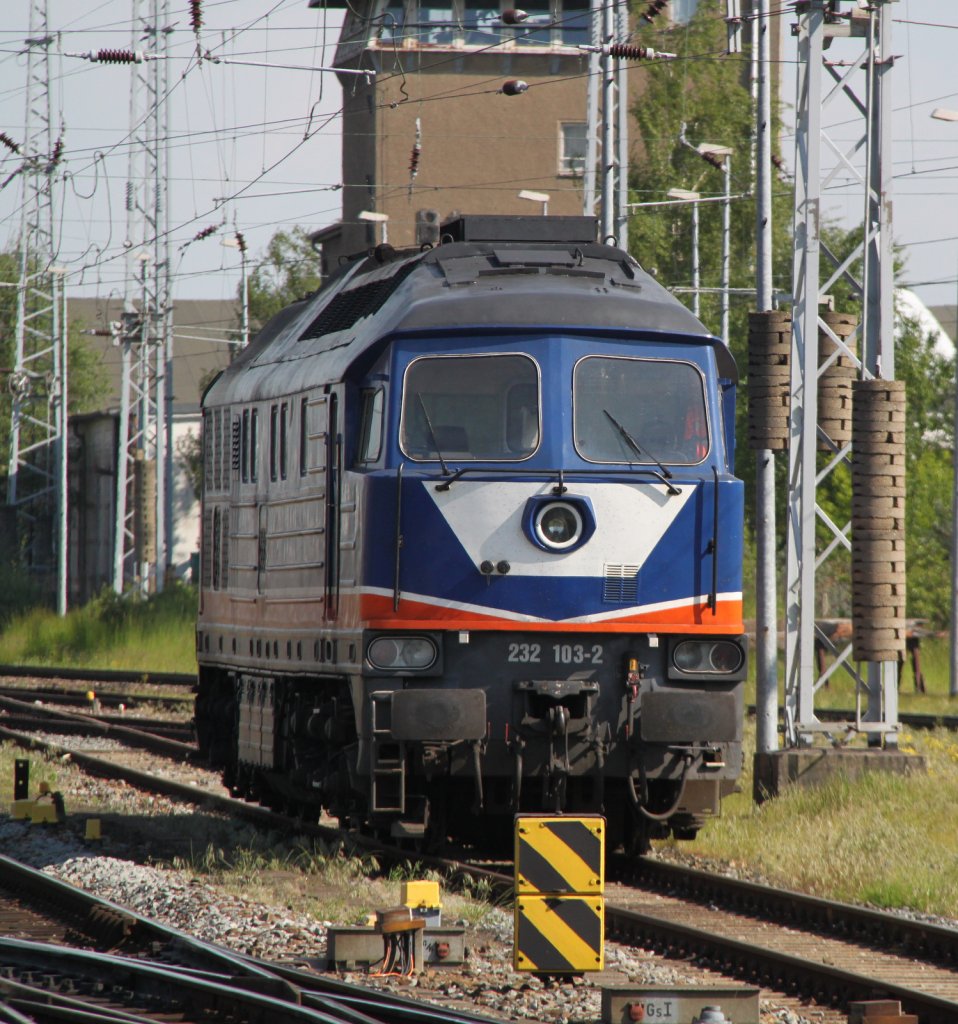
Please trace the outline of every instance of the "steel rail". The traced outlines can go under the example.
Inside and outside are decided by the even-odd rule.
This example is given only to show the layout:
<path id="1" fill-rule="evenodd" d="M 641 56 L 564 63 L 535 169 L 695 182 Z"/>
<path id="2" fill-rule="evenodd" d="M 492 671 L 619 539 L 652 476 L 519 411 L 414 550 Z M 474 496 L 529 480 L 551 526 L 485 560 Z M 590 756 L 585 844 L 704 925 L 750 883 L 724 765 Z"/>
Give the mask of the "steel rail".
<path id="1" fill-rule="evenodd" d="M 0 677 L 51 679 L 63 679 L 76 681 L 182 685 L 195 685 L 197 679 L 196 674 L 104 669 L 84 669 L 69 667 L 35 666 L 23 665 L 0 665 Z"/>
<path id="2" fill-rule="evenodd" d="M 289 965 L 249 958 L 255 963 L 266 968 L 301 989 L 304 1004 L 326 1006 L 365 1006 L 386 1024 L 409 1024 L 414 1021 L 424 1024 L 501 1024 L 501 1021 L 432 1004 L 427 1004 L 383 990 L 358 987 L 334 977 L 312 973 Z"/>
<path id="3" fill-rule="evenodd" d="M 6 739 L 28 750 L 35 749 L 67 758 L 91 774 L 105 778 L 122 780 L 150 792 L 159 793 L 209 810 L 218 811 L 268 829 L 293 831 L 330 841 L 337 841 L 373 852 L 380 852 L 384 849 L 382 845 L 368 837 L 338 829 L 292 818 L 262 806 L 218 794 L 104 759 L 50 740 L 43 740 L 28 733 L 22 733 L 0 726 L 0 739 Z M 406 852 L 403 859 L 408 860 L 410 855 Z"/>
<path id="4" fill-rule="evenodd" d="M 647 858 L 629 863 L 625 858 L 612 858 L 606 867 L 618 876 L 674 893 L 678 891 L 704 903 L 714 903 L 735 911 L 765 919 L 773 912 L 776 922 L 790 922 L 800 928 L 813 928 L 822 934 L 833 933 L 838 937 L 884 947 L 894 946 L 950 966 L 958 964 L 958 928 L 921 921 L 869 908 L 814 896 L 794 891 Z"/>
<path id="5" fill-rule="evenodd" d="M 90 716 L 89 721 L 75 721 L 60 719 L 53 722 L 49 719 L 38 714 L 26 714 L 12 713 L 8 711 L 0 716 L 0 720 L 7 728 L 17 731 L 26 732 L 55 730 L 59 735 L 80 735 L 84 736 L 101 735 L 102 731 L 96 728 L 100 724 L 121 724 L 117 722 L 112 722 L 101 716 Z M 144 720 L 136 718 L 131 720 L 136 722 L 135 732 L 170 740 L 178 741 L 195 750 L 188 738 L 192 736 L 191 726 L 185 724 L 165 723 L 160 720 Z"/>
<path id="6" fill-rule="evenodd" d="M 0 888 L 10 893 L 21 894 L 47 908 L 54 908 L 60 917 L 67 916 L 73 921 L 87 922 L 94 932 L 103 930 L 104 923 L 143 944 L 161 943 L 175 949 L 184 962 L 202 970 L 211 970 L 259 979 L 274 992 L 295 993 L 295 987 L 284 981 L 280 983 L 275 974 L 249 958 L 199 939 L 171 926 L 162 924 L 144 915 L 86 891 L 16 860 L 0 854 Z"/>
<path id="7" fill-rule="evenodd" d="M 958 1019 L 958 1002 L 901 985 L 744 942 L 668 919 L 618 906 L 607 899 L 605 905 L 606 939 L 657 949 L 675 946 L 679 956 L 695 955 L 710 961 L 718 972 L 785 993 L 794 993 L 825 1005 L 845 1007 L 849 1001 L 885 998 L 901 1000 L 903 1011 L 919 1015 L 923 1024 L 954 1024 Z M 937 960 L 952 960 L 958 947 L 958 930 L 792 892 L 653 861 L 644 857 L 637 868 L 640 876 L 667 878 L 675 889 L 684 874 L 702 896 L 744 903 L 755 917 L 779 923 L 778 912 L 783 908 L 788 911 L 786 923 L 804 930 L 841 931 L 844 914 L 849 914 L 848 940 L 863 937 L 865 942 L 880 948 L 896 942 L 907 945 L 914 957 L 918 949 Z M 512 881 L 505 875 L 492 875 L 502 884 Z"/>
<path id="8" fill-rule="evenodd" d="M 899 712 L 897 717 L 900 724 L 916 729 L 930 729 L 940 726 L 952 731 L 958 731 L 958 715 L 952 715 L 929 713 Z M 825 708 L 816 708 L 815 715 L 821 721 L 847 722 L 856 720 L 856 713 L 854 709 Z M 747 714 L 754 718 L 756 714 L 756 707 L 750 704 L 747 708 Z"/>
<path id="9" fill-rule="evenodd" d="M 884 998 L 900 1000 L 904 1012 L 918 1015 L 923 1024 L 954 1024 L 958 1019 L 958 1002 L 792 955 L 761 947 L 661 918 L 606 904 L 605 916 L 607 937 L 633 944 L 641 944 L 654 949 L 666 942 L 677 948 L 680 956 L 696 955 L 700 966 L 713 965 L 716 970 L 781 992 L 792 993 L 825 1005 L 844 1007 L 851 1001 Z"/>
<path id="10" fill-rule="evenodd" d="M 39 966 L 116 985 L 142 998 L 167 1003 L 173 1001 L 194 1011 L 204 1008 L 230 1013 L 238 1020 L 268 1020 L 273 1024 L 298 1024 L 303 1021 L 321 1024 L 342 1024 L 343 1019 L 302 1005 L 299 1001 L 300 993 L 293 987 L 275 978 L 253 978 L 254 984 L 265 982 L 289 989 L 287 998 L 256 991 L 250 986 L 230 976 L 202 975 L 176 967 L 106 953 L 0 937 L 0 960 L 8 967 L 18 965 L 25 970 L 35 969 Z M 47 998 L 52 1001 L 57 1000 L 57 994 L 46 992 Z"/>
<path id="11" fill-rule="evenodd" d="M 34 717 L 39 716 L 55 728 L 58 722 L 65 722 L 83 726 L 92 733 L 173 757 L 194 761 L 200 756 L 196 746 L 123 725 L 102 721 L 91 715 L 82 715 L 0 696 L 0 706 L 24 716 Z"/>
<path id="12" fill-rule="evenodd" d="M 191 993 L 212 994 L 220 1006 L 225 1000 L 271 1021 L 321 1021 L 336 1024 L 493 1024 L 490 1018 L 433 1006 L 408 998 L 293 969 L 225 949 L 158 922 L 0 854 L 0 888 L 27 897 L 44 906 L 55 906 L 60 917 L 97 921 L 109 916 L 126 925 L 125 938 L 140 945 L 163 944 L 183 963 L 156 965 L 138 958 L 72 949 L 52 944 L 0 938 L 0 961 L 6 966 L 18 964 L 28 969 L 39 960 L 47 967 L 53 964 L 105 980 L 119 976 L 123 988 L 131 988 L 131 971 L 136 974 L 144 992 L 167 994 L 171 984 L 170 971 Z M 0 978 L 0 991 L 9 997 L 3 1002 L 24 1006 L 36 988 Z M 51 1001 L 49 989 L 42 989 L 45 1002 L 56 1001 L 63 1009 L 89 1012 L 89 1005 L 63 996 Z"/>
<path id="13" fill-rule="evenodd" d="M 958 1003 L 903 986 L 769 950 L 607 903 L 605 913 L 608 938 L 656 945 L 667 941 L 712 960 L 721 971 L 751 982 L 764 982 L 780 991 L 794 991 L 827 1004 L 844 1005 L 848 1000 L 875 998 L 877 994 L 900 1000 L 906 1011 L 919 1014 L 924 1024 L 953 1024 L 958 1018 Z M 293 827 L 304 833 L 346 843 L 391 860 L 408 861 L 410 853 L 349 832 L 299 821 L 258 806 L 210 793 L 95 758 L 55 744 L 42 744 L 32 738 L 0 728 L 0 735 L 28 745 L 40 745 L 68 755 L 87 770 L 132 782 L 206 807 L 221 810 L 271 828 Z M 861 908 L 847 908 L 853 923 L 851 931 L 887 942 L 890 935 L 943 959 L 952 958 L 957 930 Z M 672 876 L 672 884 L 683 874 L 702 886 L 710 886 L 713 899 L 721 887 L 754 908 L 754 914 L 783 897 L 778 889 L 655 863 L 642 862 L 642 871 Z M 469 878 L 485 882 L 500 892 L 511 892 L 512 878 L 467 862 L 416 854 L 417 863 L 445 871 L 450 880 Z M 841 919 L 847 906 L 798 893 L 786 893 L 790 916 L 806 921 Z"/>
<path id="14" fill-rule="evenodd" d="M 95 700 L 104 708 L 118 709 L 122 705 L 129 709 L 146 704 L 157 704 L 172 709 L 176 709 L 194 704 L 193 692 L 179 696 L 157 695 L 141 695 L 125 693 L 60 689 L 53 687 L 29 687 L 0 685 L 0 695 L 30 702 L 40 702 L 47 705 L 61 705 L 90 708 Z"/>

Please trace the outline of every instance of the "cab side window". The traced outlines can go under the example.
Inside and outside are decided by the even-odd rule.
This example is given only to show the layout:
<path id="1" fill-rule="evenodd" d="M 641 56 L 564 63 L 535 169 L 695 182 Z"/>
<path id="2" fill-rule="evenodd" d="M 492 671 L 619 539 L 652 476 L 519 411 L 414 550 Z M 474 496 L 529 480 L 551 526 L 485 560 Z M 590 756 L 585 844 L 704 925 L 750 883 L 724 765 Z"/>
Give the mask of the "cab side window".
<path id="1" fill-rule="evenodd" d="M 381 453 L 383 425 L 384 399 L 384 389 L 380 388 L 366 389 L 361 394 L 360 437 L 358 453 L 358 462 L 363 463 L 377 462 Z"/>

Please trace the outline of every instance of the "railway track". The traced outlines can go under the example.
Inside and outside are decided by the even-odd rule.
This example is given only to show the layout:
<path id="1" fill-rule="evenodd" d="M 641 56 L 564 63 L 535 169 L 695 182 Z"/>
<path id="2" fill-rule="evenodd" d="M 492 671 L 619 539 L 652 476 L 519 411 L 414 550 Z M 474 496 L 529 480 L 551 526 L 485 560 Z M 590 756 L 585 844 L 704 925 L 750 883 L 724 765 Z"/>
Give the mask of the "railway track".
<path id="1" fill-rule="evenodd" d="M 958 1020 L 958 930 L 732 879 L 644 858 L 637 863 L 610 857 L 606 910 L 607 937 L 623 944 L 651 948 L 665 956 L 688 960 L 729 980 L 757 984 L 787 1000 L 814 1001 L 828 1023 L 844 1021 L 843 1008 L 851 1000 L 881 998 L 899 999 L 905 1011 L 917 1014 L 922 1024 L 952 1024 Z M 84 769 L 126 781 L 270 828 L 308 834 L 375 852 L 381 863 L 408 861 L 409 851 L 391 850 L 369 839 L 289 817 L 268 809 L 132 769 L 127 765 L 79 751 L 70 755 Z M 416 855 L 417 862 L 443 872 L 451 884 L 457 875 L 483 879 L 500 892 L 511 889 L 511 877 L 478 864 Z M 37 740 L 1 727 L 0 736 L 28 744 Z M 63 711 L 45 717 L 51 732 Z M 49 749 L 63 752 L 64 746 L 54 742 Z"/>
<path id="2" fill-rule="evenodd" d="M 187 741 L 191 734 L 188 723 L 180 723 L 180 728 L 175 731 L 181 739 L 170 736 L 170 723 L 164 721 L 158 726 L 151 727 L 132 719 L 121 723 L 114 719 L 107 719 L 91 714 L 77 714 L 0 695 L 0 709 L 4 714 L 0 721 L 9 731 L 50 731 L 73 735 L 102 736 L 171 757 L 195 761 L 199 756 L 195 744 Z"/>
<path id="3" fill-rule="evenodd" d="M 150 685 L 193 686 L 196 682 L 196 673 L 164 673 L 124 670 L 94 669 L 84 669 L 65 667 L 10 665 L 0 665 L 0 678 L 45 679 L 61 681 L 108 682 L 116 684 L 134 685 L 139 684 Z"/>
<path id="4" fill-rule="evenodd" d="M 68 885 L 0 855 L 0 918 L 4 933 L 0 940 L 0 1021 L 28 1022 L 110 1020 L 135 1024 L 157 1022 L 188 1024 L 251 1024 L 266 1020 L 280 1024 L 399 1024 L 488 1024 L 490 1018 L 435 1009 L 422 1003 L 301 971 L 277 970 L 273 966 L 203 942 Z"/>

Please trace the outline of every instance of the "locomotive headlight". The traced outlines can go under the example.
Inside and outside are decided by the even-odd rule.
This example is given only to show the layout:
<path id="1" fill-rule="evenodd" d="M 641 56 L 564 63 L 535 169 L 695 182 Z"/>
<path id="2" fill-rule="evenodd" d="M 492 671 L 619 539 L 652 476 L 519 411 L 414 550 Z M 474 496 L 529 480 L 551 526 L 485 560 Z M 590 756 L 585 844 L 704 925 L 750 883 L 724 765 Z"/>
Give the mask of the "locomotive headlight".
<path id="1" fill-rule="evenodd" d="M 745 651 L 739 643 L 725 640 L 687 640 L 679 643 L 673 648 L 671 660 L 678 676 L 687 675 L 735 675 L 743 669 L 745 662 Z"/>
<path id="2" fill-rule="evenodd" d="M 555 554 L 567 554 L 577 550 L 589 541 L 596 529 L 596 518 L 590 499 L 584 495 L 565 494 L 559 501 L 547 495 L 536 495 L 528 499 L 522 514 L 522 529 L 529 541 L 541 550 Z M 560 489 L 554 488 L 553 493 L 558 494 Z"/>
<path id="3" fill-rule="evenodd" d="M 564 550 L 576 544 L 582 535 L 583 529 L 582 515 L 575 506 L 562 502 L 553 502 L 542 506 L 537 511 L 534 522 L 535 533 L 544 546 L 554 550 Z"/>
<path id="4" fill-rule="evenodd" d="M 430 668 L 436 660 L 438 652 L 435 643 L 427 637 L 419 636 L 380 636 L 371 641 L 367 650 L 367 658 L 374 667 L 381 670 L 421 670 Z"/>

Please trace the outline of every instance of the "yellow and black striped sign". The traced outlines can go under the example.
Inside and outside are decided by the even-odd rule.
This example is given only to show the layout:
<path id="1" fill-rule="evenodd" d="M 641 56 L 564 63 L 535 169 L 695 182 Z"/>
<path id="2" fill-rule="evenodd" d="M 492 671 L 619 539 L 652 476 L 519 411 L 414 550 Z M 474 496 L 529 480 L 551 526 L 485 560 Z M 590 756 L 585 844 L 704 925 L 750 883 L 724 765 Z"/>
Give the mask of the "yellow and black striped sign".
<path id="1" fill-rule="evenodd" d="M 556 974 L 603 971 L 604 901 L 602 897 L 570 896 L 529 896 L 516 897 L 514 962 L 515 970 Z"/>
<path id="2" fill-rule="evenodd" d="M 515 824 L 515 894 L 571 894 L 592 895 L 604 892 L 604 848 L 605 820 L 600 816 L 578 816 L 554 815 L 546 816 L 518 815 Z"/>

